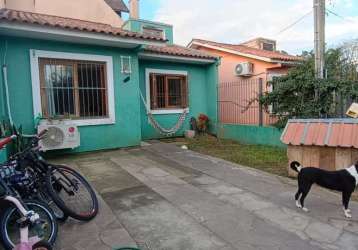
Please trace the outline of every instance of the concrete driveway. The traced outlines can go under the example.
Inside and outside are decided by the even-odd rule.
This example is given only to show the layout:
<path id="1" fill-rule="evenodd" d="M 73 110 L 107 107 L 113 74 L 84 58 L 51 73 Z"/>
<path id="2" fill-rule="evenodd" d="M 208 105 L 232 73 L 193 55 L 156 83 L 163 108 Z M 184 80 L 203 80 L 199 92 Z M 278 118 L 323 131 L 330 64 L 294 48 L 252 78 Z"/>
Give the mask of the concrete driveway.
<path id="1" fill-rule="evenodd" d="M 96 250 L 109 249 L 113 246 L 138 246 L 142 249 L 161 250 L 199 250 L 260 249 L 264 250 L 325 249 L 358 249 L 358 220 L 358 204 L 353 202 L 351 206 L 353 216 L 353 220 L 346 220 L 343 216 L 339 195 L 314 188 L 306 200 L 310 213 L 304 213 L 295 207 L 293 198 L 296 187 L 295 181 L 271 175 L 212 157 L 181 149 L 175 145 L 153 142 L 149 145 L 138 148 L 72 156 L 58 161 L 75 166 L 89 179 L 99 194 L 101 203 L 101 212 L 93 222 L 83 224 L 71 220 L 61 227 L 59 238 L 56 249 L 67 250 Z"/>

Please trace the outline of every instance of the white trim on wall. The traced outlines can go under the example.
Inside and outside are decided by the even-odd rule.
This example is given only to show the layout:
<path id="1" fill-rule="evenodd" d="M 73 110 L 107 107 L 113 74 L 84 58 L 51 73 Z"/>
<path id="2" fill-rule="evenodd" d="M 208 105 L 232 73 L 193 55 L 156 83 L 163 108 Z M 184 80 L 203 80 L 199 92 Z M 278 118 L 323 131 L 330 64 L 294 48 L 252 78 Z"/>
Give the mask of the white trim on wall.
<path id="1" fill-rule="evenodd" d="M 146 97 L 147 107 L 151 108 L 150 102 L 150 74 L 153 73 L 161 74 L 174 75 L 183 75 L 188 76 L 188 72 L 187 71 L 169 70 L 158 69 L 146 68 L 145 72 L 146 76 L 146 86 L 145 84 L 146 90 Z M 152 110 L 152 109 L 149 111 L 153 114 L 161 115 L 168 114 L 174 114 L 183 113 L 185 109 L 160 109 Z M 187 108 L 188 113 L 189 112 L 189 108 Z"/>
<path id="2" fill-rule="evenodd" d="M 94 119 L 68 120 L 63 121 L 79 126 L 101 125 L 108 124 L 115 124 L 115 103 L 114 88 L 113 65 L 113 60 L 111 56 L 107 56 L 87 54 L 72 53 L 60 52 L 49 51 L 35 50 L 30 50 L 30 56 L 31 74 L 32 86 L 33 102 L 34 118 L 38 117 L 38 115 L 42 116 L 41 96 L 40 91 L 40 83 L 39 58 L 47 58 L 60 59 L 77 60 L 105 62 L 107 70 L 108 102 L 108 111 L 109 117 L 107 118 Z"/>

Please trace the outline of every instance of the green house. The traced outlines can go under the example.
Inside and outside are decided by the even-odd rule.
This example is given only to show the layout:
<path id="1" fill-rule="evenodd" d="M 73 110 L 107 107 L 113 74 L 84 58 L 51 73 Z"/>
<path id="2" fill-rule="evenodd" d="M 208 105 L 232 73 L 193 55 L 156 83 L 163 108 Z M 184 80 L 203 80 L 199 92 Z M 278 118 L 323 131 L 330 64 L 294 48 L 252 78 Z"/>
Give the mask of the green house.
<path id="1" fill-rule="evenodd" d="M 3 66 L 0 79 L 0 119 L 12 119 L 14 124 L 22 126 L 24 133 L 35 133 L 39 123 L 54 122 L 73 125 L 78 129 L 80 136 L 80 146 L 72 149 L 72 152 L 80 152 L 133 146 L 139 145 L 142 140 L 158 138 L 165 136 L 149 121 L 151 117 L 161 128 L 169 128 L 178 123 L 180 118 L 185 119 L 181 127 L 170 136 L 180 136 L 190 127 L 189 123 L 190 117 L 196 117 L 201 113 L 207 114 L 211 122 L 211 129 L 214 134 L 217 117 L 217 106 L 218 58 L 202 52 L 173 44 L 173 31 L 171 25 L 140 20 L 128 20 L 122 28 L 68 18 L 6 9 L 1 9 L 0 14 L 0 56 Z"/>

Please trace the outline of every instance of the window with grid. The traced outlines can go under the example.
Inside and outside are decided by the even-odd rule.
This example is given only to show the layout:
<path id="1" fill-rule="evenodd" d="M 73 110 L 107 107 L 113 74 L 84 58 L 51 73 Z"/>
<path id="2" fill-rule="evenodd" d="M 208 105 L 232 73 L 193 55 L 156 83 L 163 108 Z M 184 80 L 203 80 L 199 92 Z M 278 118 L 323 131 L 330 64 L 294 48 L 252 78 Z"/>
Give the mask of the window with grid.
<path id="1" fill-rule="evenodd" d="M 188 108 L 188 91 L 187 76 L 183 75 L 172 75 L 160 74 L 150 73 L 150 92 L 151 108 L 152 110 L 159 109 L 169 109 Z"/>
<path id="2" fill-rule="evenodd" d="M 40 75 L 41 97 L 42 113 L 45 118 L 64 118 L 87 119 L 95 119 L 108 117 L 108 92 L 106 74 L 106 62 L 79 61 L 73 60 L 51 59 L 41 58 L 39 60 Z"/>

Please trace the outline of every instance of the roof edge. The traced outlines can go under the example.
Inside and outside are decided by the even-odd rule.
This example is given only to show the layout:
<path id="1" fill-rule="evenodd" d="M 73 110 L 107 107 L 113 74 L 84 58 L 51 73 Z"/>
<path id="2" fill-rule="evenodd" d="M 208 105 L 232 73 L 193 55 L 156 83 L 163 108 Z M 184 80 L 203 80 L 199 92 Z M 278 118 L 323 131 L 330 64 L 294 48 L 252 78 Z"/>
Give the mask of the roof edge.
<path id="1" fill-rule="evenodd" d="M 278 54 L 282 56 L 283 57 L 296 57 L 297 59 L 298 60 L 292 59 L 285 60 L 283 58 L 282 60 L 266 56 L 255 55 L 250 53 L 241 52 L 233 49 L 221 47 L 221 46 L 213 44 L 209 44 L 209 43 L 213 43 L 226 45 L 231 46 L 240 46 L 247 47 L 247 48 L 255 50 L 260 51 L 260 49 L 252 48 L 245 45 L 239 44 L 234 44 L 220 43 L 213 41 L 194 38 L 189 43 L 186 47 L 192 47 L 192 45 L 197 45 L 205 47 L 222 51 L 233 54 L 235 54 L 251 58 L 268 62 L 272 63 L 295 64 L 296 64 L 302 61 L 303 60 L 300 60 L 298 56 L 288 55 L 282 54 L 278 52 L 274 51 L 271 51 Z"/>
<path id="2" fill-rule="evenodd" d="M 288 123 L 341 123 L 354 124 L 358 124 L 358 119 L 350 118 L 328 118 L 326 119 L 290 119 L 289 118 Z"/>
<path id="3" fill-rule="evenodd" d="M 139 38 L 114 35 L 103 33 L 92 32 L 88 31 L 84 31 L 78 32 L 78 30 L 68 29 L 57 27 L 38 25 L 27 23 L 18 23 L 14 24 L 13 22 L 0 22 L 0 31 L 4 32 L 3 34 L 7 35 L 7 32 L 10 31 L 10 36 L 18 36 L 20 37 L 26 35 L 25 37 L 32 37 L 35 39 L 47 39 L 51 40 L 51 36 L 56 37 L 61 41 L 70 42 L 72 41 L 78 43 L 80 38 L 83 44 L 91 44 L 107 46 L 112 46 L 114 47 L 125 44 L 129 45 L 130 44 L 136 47 L 139 45 L 154 45 L 161 46 L 166 43 L 162 41 L 145 39 Z M 73 38 L 73 40 L 69 40 L 69 38 Z"/>
<path id="4" fill-rule="evenodd" d="M 179 62 L 191 62 L 195 63 L 212 64 L 217 62 L 217 59 L 213 58 L 212 59 L 208 58 L 203 58 L 190 56 L 178 55 L 174 55 L 162 53 L 158 53 L 154 52 L 143 51 L 138 54 L 139 55 L 139 59 L 160 59 L 171 60 Z"/>
<path id="5" fill-rule="evenodd" d="M 144 22 L 150 24 L 155 24 L 169 27 L 173 27 L 173 25 L 171 24 L 169 24 L 161 22 L 154 21 L 143 19 L 137 19 L 129 18 L 128 20 L 124 21 L 123 25 L 122 26 L 126 24 L 131 21 L 137 21 Z"/>
<path id="6" fill-rule="evenodd" d="M 30 12 L 20 11 L 6 8 L 2 8 L 0 11 L 0 23 L 7 23 L 11 25 L 16 24 L 23 27 L 30 26 L 35 26 L 54 30 L 63 29 L 61 30 L 75 31 L 80 33 L 85 32 L 102 35 L 106 35 L 115 37 L 119 37 L 138 40 L 147 41 L 154 41 L 155 44 L 162 43 L 160 44 L 164 44 L 169 40 L 160 38 L 147 36 L 140 33 L 126 30 L 122 28 L 114 27 L 108 24 L 67 17 Z M 69 22 L 73 21 L 75 23 L 73 24 L 64 23 L 67 21 Z M 6 28 L 11 29 L 11 26 Z"/>
<path id="7" fill-rule="evenodd" d="M 218 50 L 232 54 L 234 54 L 247 57 L 254 59 L 260 60 L 262 61 L 276 63 L 274 62 L 273 62 L 271 58 L 267 57 L 258 56 L 246 53 L 236 51 L 231 49 L 224 48 L 218 47 L 220 46 L 211 45 L 203 43 L 198 42 L 193 40 L 189 45 L 189 47 L 194 44 L 209 48 Z"/>

